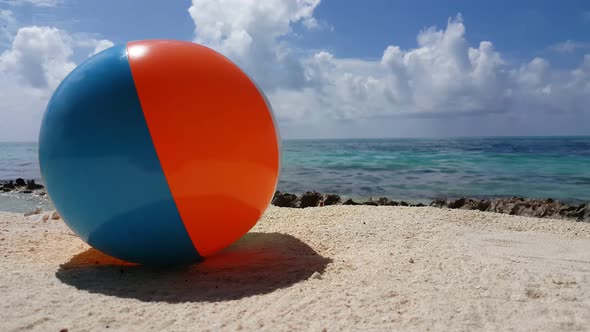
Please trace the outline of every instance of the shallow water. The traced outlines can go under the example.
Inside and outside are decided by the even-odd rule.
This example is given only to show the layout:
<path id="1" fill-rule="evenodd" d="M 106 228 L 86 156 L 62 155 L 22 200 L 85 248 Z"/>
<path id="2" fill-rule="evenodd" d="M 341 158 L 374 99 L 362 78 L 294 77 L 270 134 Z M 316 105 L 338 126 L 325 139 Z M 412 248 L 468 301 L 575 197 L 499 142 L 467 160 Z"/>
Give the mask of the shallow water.
<path id="1" fill-rule="evenodd" d="M 428 200 L 441 197 L 456 197 L 460 196 L 489 197 L 501 196 L 548 197 L 570 201 L 590 201 L 590 137 L 524 137 L 520 138 L 469 138 L 421 139 L 341 140 L 309 140 L 285 141 L 283 145 L 283 166 L 279 189 L 298 193 L 308 190 L 316 190 L 322 192 L 333 192 L 357 197 L 382 196 L 411 200 Z"/>
<path id="2" fill-rule="evenodd" d="M 20 177 L 22 178 L 40 180 L 40 174 L 38 162 L 38 143 L 18 143 L 0 142 L 0 180 L 13 180 Z"/>
<path id="3" fill-rule="evenodd" d="M 299 140 L 285 140 L 282 145 L 282 166 L 278 190 L 296 193 L 314 190 L 357 198 L 386 196 L 394 199 L 418 202 L 426 202 L 434 198 L 467 196 L 476 197 L 493 197 L 520 196 L 534 198 L 550 197 L 574 203 L 581 201 L 590 201 L 590 137 L 496 137 L 490 138 L 403 139 Z M 40 179 L 37 143 L 0 143 L 0 179 L 14 179 L 18 177 Z M 0 195 L 0 210 L 9 209 L 23 199 Z M 26 208 L 32 203 L 25 200 Z"/>
<path id="4" fill-rule="evenodd" d="M 43 211 L 47 211 L 54 210 L 54 207 L 46 195 L 42 197 L 37 195 L 27 194 L 23 194 L 12 192 L 8 193 L 0 193 L 0 211 L 5 211 L 23 213 L 34 210 L 38 207 L 42 208 Z"/>

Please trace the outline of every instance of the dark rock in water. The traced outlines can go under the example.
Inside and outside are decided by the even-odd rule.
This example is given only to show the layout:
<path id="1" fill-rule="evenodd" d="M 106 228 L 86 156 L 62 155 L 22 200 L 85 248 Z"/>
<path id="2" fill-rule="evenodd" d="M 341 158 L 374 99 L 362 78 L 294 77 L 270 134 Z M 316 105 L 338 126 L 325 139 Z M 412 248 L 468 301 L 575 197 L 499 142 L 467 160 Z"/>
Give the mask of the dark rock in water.
<path id="1" fill-rule="evenodd" d="M 447 207 L 447 201 L 443 199 L 438 199 L 431 202 L 430 206 L 435 207 L 441 208 L 446 207 Z"/>
<path id="2" fill-rule="evenodd" d="M 424 207 L 427 206 L 421 203 L 419 203 L 417 204 L 410 204 L 410 207 Z"/>
<path id="3" fill-rule="evenodd" d="M 34 192 L 31 190 L 24 190 L 20 192 L 24 194 L 30 194 Z"/>
<path id="4" fill-rule="evenodd" d="M 15 182 L 16 186 L 21 187 L 25 186 L 26 184 L 25 180 L 21 178 L 17 178 Z"/>
<path id="5" fill-rule="evenodd" d="M 374 206 L 378 206 L 380 205 L 376 202 L 371 200 L 364 202 L 361 204 L 366 205 Z"/>
<path id="6" fill-rule="evenodd" d="M 576 207 L 572 206 L 568 206 L 560 209 L 558 213 L 561 217 L 566 217 L 575 218 L 575 215 Z"/>
<path id="7" fill-rule="evenodd" d="M 319 206 L 322 201 L 323 197 L 320 193 L 314 191 L 312 192 L 307 192 L 301 196 L 300 201 L 300 207 L 302 208 L 311 207 L 315 207 Z"/>
<path id="8" fill-rule="evenodd" d="M 583 221 L 590 221 L 590 204 L 584 204 L 584 206 L 577 211 L 578 215 L 578 220 Z"/>
<path id="9" fill-rule="evenodd" d="M 341 201 L 341 197 L 338 195 L 333 194 L 329 194 L 325 196 L 324 204 L 325 206 L 330 205 L 335 205 L 340 203 Z"/>
<path id="10" fill-rule="evenodd" d="M 453 201 L 449 201 L 441 199 L 435 200 L 429 205 L 436 207 L 444 207 L 466 209 L 509 214 L 514 215 L 544 218 L 571 219 L 579 221 L 590 221 L 590 204 L 581 204 L 577 206 L 572 206 L 555 200 L 550 198 L 544 199 L 525 199 L 521 197 L 510 197 L 512 198 L 475 200 L 463 198 Z"/>
<path id="11" fill-rule="evenodd" d="M 35 183 L 35 181 L 33 180 L 28 180 L 26 184 L 26 188 L 29 190 L 43 189 L 44 187 L 45 186 Z"/>
<path id="12" fill-rule="evenodd" d="M 341 204 L 346 205 L 361 205 L 361 204 L 356 202 L 351 199 L 349 199 L 345 201 Z"/>
<path id="13" fill-rule="evenodd" d="M 489 200 L 483 200 L 479 202 L 478 201 L 476 209 L 480 211 L 486 211 L 490 208 L 491 204 L 491 201 Z"/>
<path id="14" fill-rule="evenodd" d="M 384 205 L 382 206 L 389 205 L 390 200 L 386 197 L 382 197 L 380 198 L 376 201 L 378 204 L 379 205 Z"/>
<path id="15" fill-rule="evenodd" d="M 10 188 L 2 187 L 2 191 L 5 192 L 9 192 L 12 190 Z"/>
<path id="16" fill-rule="evenodd" d="M 13 181 L 8 181 L 3 184 L 3 189 L 8 189 L 10 190 L 15 189 L 15 183 L 14 185 Z"/>
<path id="17" fill-rule="evenodd" d="M 400 203 L 396 201 L 389 201 L 387 204 L 387 206 L 398 206 Z"/>
<path id="18" fill-rule="evenodd" d="M 521 215 L 521 211 L 523 210 L 524 206 L 523 204 L 517 203 L 515 204 L 514 204 L 510 210 L 509 214 L 512 215 Z"/>
<path id="19" fill-rule="evenodd" d="M 279 191 L 277 191 L 272 201 L 272 204 L 279 207 L 289 207 L 293 208 L 297 207 L 297 196 L 293 194 L 285 193 L 284 194 Z"/>
<path id="20" fill-rule="evenodd" d="M 401 201 L 400 204 L 402 206 L 408 206 L 410 205 L 406 202 L 405 201 Z"/>
<path id="21" fill-rule="evenodd" d="M 448 204 L 448 208 L 455 209 L 461 208 L 462 207 L 467 203 L 467 199 L 463 197 L 463 198 L 458 199 L 449 203 Z"/>
<path id="22" fill-rule="evenodd" d="M 578 218 L 582 218 L 589 213 L 590 213 L 590 206 L 587 204 L 580 204 L 573 213 L 572 215 Z"/>

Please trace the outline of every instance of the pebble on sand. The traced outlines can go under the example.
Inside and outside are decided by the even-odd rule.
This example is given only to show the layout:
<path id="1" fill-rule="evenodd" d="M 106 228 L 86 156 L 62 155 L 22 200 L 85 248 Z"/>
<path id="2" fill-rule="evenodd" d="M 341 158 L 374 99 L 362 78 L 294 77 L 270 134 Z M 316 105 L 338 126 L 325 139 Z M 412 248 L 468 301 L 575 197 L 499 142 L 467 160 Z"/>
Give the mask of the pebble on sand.
<path id="1" fill-rule="evenodd" d="M 42 210 L 40 207 L 37 207 L 36 209 L 25 213 L 24 216 L 26 217 L 34 215 L 39 214 L 43 211 Z"/>
<path id="2" fill-rule="evenodd" d="M 52 220 L 56 220 L 60 219 L 60 216 L 58 212 L 56 211 L 55 211 L 51 214 L 51 218 Z"/>

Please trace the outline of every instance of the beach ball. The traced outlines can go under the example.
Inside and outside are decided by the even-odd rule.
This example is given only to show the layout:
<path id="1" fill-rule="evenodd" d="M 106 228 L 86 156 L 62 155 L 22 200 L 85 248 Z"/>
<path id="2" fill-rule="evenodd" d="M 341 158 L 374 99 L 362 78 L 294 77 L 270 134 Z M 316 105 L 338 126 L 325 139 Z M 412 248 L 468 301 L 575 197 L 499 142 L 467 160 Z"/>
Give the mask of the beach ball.
<path id="1" fill-rule="evenodd" d="M 271 108 L 262 91 L 239 67 L 219 53 L 195 43 L 169 40 L 145 40 L 112 47 L 91 57 L 77 67 L 61 82 L 48 103 L 41 125 L 39 140 L 39 159 L 42 177 L 51 201 L 70 229 L 95 249 L 120 259 L 143 264 L 182 264 L 198 261 L 223 249 L 240 238 L 254 226 L 269 204 L 276 188 L 279 169 L 280 140 Z"/>

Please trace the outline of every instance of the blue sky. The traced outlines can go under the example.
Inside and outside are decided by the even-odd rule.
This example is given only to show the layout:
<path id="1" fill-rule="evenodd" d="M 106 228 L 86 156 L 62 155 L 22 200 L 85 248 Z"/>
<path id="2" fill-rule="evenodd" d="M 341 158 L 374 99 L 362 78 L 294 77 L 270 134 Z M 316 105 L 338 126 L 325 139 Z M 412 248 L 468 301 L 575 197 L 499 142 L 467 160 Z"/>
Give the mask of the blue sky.
<path id="1" fill-rule="evenodd" d="M 568 56 L 565 62 L 563 54 L 548 51 L 550 46 L 568 40 L 590 43 L 590 2 L 583 0 L 571 0 L 564 2 L 543 0 L 535 1 L 472 1 L 468 0 L 456 1 L 416 0 L 412 1 L 386 0 L 357 1 L 347 0 L 324 0 L 315 9 L 314 16 L 331 28 L 310 31 L 295 24 L 294 29 L 297 35 L 289 38 L 297 47 L 304 49 L 325 49 L 343 57 L 380 58 L 384 45 L 395 44 L 403 48 L 415 48 L 417 31 L 433 26 L 445 27 L 448 19 L 461 13 L 469 30 L 469 39 L 475 42 L 482 40 L 492 40 L 498 51 L 516 61 L 524 61 L 536 56 L 543 56 L 559 62 L 564 66 L 577 65 L 576 58 Z M 42 25 L 55 26 L 66 30 L 98 34 L 116 43 L 123 43 L 130 40 L 156 38 L 169 38 L 191 40 L 194 36 L 194 24 L 187 12 L 190 1 L 174 1 L 144 0 L 139 7 L 135 0 L 90 0 L 86 1 L 73 1 L 54 7 L 21 6 L 16 13 L 22 25 Z M 579 49 L 574 52 L 579 62 L 584 50 Z"/>
<path id="2" fill-rule="evenodd" d="M 589 2 L 576 0 L 564 2 L 543 0 L 535 1 L 502 0 L 496 1 L 438 1 L 428 0 L 406 1 L 393 1 L 381 0 L 370 2 L 377 4 L 375 7 L 363 6 L 361 1 L 347 1 L 357 6 L 341 6 L 344 10 L 338 8 L 336 2 L 318 8 L 317 15 L 339 28 L 337 34 L 325 34 L 314 40 L 312 46 L 319 47 L 326 44 L 337 53 L 355 57 L 380 56 L 384 43 L 398 45 L 404 48 L 411 48 L 416 46 L 416 32 L 434 25 L 440 27 L 445 27 L 448 18 L 461 13 L 468 28 L 468 40 L 475 42 L 486 40 L 492 41 L 498 51 L 511 61 L 525 61 L 537 56 L 543 56 L 559 62 L 565 66 L 575 66 L 583 53 L 578 50 L 577 58 L 569 58 L 564 61 L 563 56 L 554 52 L 548 52 L 547 48 L 565 40 L 590 41 L 590 19 L 584 14 L 590 11 Z M 362 18 L 361 29 L 346 22 L 354 22 L 356 18 Z"/>
<path id="3" fill-rule="evenodd" d="M 586 1 L 440 1 L 430 0 L 396 1 L 275 0 L 271 1 L 224 0 L 213 1 L 31 0 L 0 0 L 0 89 L 0 133 L 0 140 L 34 140 L 45 105 L 56 85 L 74 67 L 94 52 L 111 45 L 137 39 L 164 38 L 191 40 L 212 47 L 236 62 L 261 85 L 273 104 L 284 138 L 448 136 L 496 135 L 590 135 L 590 129 L 590 2 Z"/>

